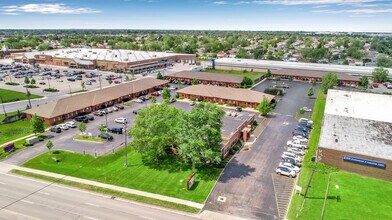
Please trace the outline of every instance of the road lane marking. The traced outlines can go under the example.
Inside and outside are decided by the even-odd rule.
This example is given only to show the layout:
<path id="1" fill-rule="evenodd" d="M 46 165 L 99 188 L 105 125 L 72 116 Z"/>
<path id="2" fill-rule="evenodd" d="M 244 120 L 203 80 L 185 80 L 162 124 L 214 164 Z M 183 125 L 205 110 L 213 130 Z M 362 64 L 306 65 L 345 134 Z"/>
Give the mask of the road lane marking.
<path id="1" fill-rule="evenodd" d="M 88 216 L 82 216 L 85 218 L 93 220 L 97 220 L 99 219 Z"/>
<path id="2" fill-rule="evenodd" d="M 27 200 L 20 200 L 20 201 L 31 204 L 33 204 L 35 203 Z"/>
<path id="3" fill-rule="evenodd" d="M 101 207 L 101 206 L 91 203 L 84 203 L 87 205 L 95 207 Z"/>
<path id="4" fill-rule="evenodd" d="M 31 216 L 27 215 L 17 212 L 6 209 L 2 209 L 2 211 L 15 215 L 25 217 L 30 219 L 39 220 L 41 219 Z"/>
<path id="5" fill-rule="evenodd" d="M 50 195 L 50 194 L 45 192 L 39 191 L 38 193 L 46 195 Z"/>
<path id="6" fill-rule="evenodd" d="M 155 220 L 155 218 L 148 217 L 144 216 L 139 216 L 139 217 L 150 220 Z"/>

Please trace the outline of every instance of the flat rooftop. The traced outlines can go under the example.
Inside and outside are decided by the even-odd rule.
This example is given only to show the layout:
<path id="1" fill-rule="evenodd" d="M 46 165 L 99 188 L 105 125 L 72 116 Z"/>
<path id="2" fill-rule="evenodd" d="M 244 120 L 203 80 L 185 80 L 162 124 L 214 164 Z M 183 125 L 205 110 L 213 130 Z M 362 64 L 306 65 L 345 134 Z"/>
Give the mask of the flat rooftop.
<path id="1" fill-rule="evenodd" d="M 173 73 L 167 76 L 177 77 L 180 78 L 191 79 L 204 80 L 220 82 L 231 83 L 241 83 L 243 79 L 241 77 L 224 74 L 220 74 L 205 72 L 185 71 L 180 71 L 182 72 Z"/>
<path id="2" fill-rule="evenodd" d="M 163 58 L 179 55 L 191 55 L 189 54 L 182 54 L 163 52 L 138 51 L 132 50 L 93 49 L 82 48 L 68 48 L 64 49 L 60 49 L 38 52 L 35 54 L 49 55 L 53 57 L 60 58 L 67 58 L 71 59 L 78 58 L 84 60 L 92 60 L 90 61 L 99 60 L 106 61 L 129 62 L 134 62 L 147 60 L 159 58 Z"/>
<path id="3" fill-rule="evenodd" d="M 293 77 L 297 76 L 302 77 L 312 77 L 321 78 L 325 75 L 329 73 L 328 71 L 310 70 L 290 69 L 281 69 L 277 70 L 273 70 L 272 72 L 273 74 L 289 76 L 293 76 Z M 336 72 L 339 81 L 340 80 L 356 82 L 360 82 L 360 77 L 358 76 L 349 75 L 349 74 L 341 72 Z"/>
<path id="4" fill-rule="evenodd" d="M 392 96 L 376 94 L 334 90 L 330 90 L 327 95 L 327 99 L 320 139 L 319 146 L 320 147 L 384 159 L 392 160 L 392 118 L 391 114 L 392 104 Z"/>
<path id="5" fill-rule="evenodd" d="M 253 113 L 244 111 L 242 112 L 236 112 L 239 114 L 235 117 L 231 116 L 224 116 L 222 120 L 223 125 L 222 128 L 222 136 L 226 138 L 230 138 L 245 121 L 247 121 L 252 118 L 255 114 L 256 113 Z"/>
<path id="6" fill-rule="evenodd" d="M 371 74 L 375 68 L 375 67 L 352 66 L 344 65 L 323 64 L 313 63 L 288 62 L 280 61 L 259 60 L 251 59 L 247 59 L 225 58 L 220 59 L 215 60 L 216 65 L 227 66 L 232 66 L 253 68 L 266 69 L 276 69 L 276 70 L 284 68 L 290 69 L 313 70 L 325 71 L 332 72 L 342 72 L 354 74 Z M 387 68 L 391 77 L 392 77 L 392 68 Z"/>

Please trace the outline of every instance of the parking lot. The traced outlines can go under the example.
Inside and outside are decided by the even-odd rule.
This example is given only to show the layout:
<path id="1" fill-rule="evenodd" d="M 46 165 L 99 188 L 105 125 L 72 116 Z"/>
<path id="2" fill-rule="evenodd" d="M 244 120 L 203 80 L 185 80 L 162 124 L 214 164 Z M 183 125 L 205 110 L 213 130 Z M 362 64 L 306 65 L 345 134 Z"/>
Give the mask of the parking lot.
<path id="1" fill-rule="evenodd" d="M 282 219 L 287 209 L 291 193 L 289 193 L 294 186 L 294 178 L 276 175 L 276 169 L 281 161 L 282 154 L 286 149 L 286 142 L 292 138 L 292 131 L 297 127 L 298 123 L 293 116 L 301 107 L 305 107 L 313 108 L 315 100 L 307 98 L 307 92 L 311 84 L 300 82 L 290 82 L 290 87 L 277 105 L 272 114 L 264 120 L 260 126 L 265 128 L 261 135 L 255 138 L 254 142 L 247 145 L 237 154 L 233 158 L 224 170 L 216 185 L 206 203 L 204 209 L 217 212 L 226 213 L 237 216 L 241 216 L 256 219 Z M 262 91 L 272 83 L 269 79 L 255 87 L 254 90 Z"/>

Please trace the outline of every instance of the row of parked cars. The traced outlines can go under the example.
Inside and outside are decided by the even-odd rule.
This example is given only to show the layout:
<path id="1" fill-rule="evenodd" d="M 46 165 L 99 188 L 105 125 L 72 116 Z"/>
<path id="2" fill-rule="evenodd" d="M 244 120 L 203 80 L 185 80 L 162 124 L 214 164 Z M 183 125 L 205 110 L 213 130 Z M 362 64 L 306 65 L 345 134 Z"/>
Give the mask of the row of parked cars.
<path id="1" fill-rule="evenodd" d="M 309 135 L 312 129 L 313 125 L 313 121 L 305 118 L 301 118 L 297 127 L 293 132 L 293 136 L 292 140 L 287 141 L 286 145 L 286 151 L 281 155 L 282 160 L 276 169 L 276 173 L 282 175 L 290 177 L 295 178 L 299 172 L 300 172 L 304 156 L 308 147 L 308 143 Z"/>
<path id="2" fill-rule="evenodd" d="M 65 123 L 54 126 L 53 125 L 50 129 L 51 132 L 57 133 L 61 133 L 63 131 L 69 130 L 71 128 L 76 128 L 77 126 L 75 122 L 71 121 L 67 122 L 65 122 Z"/>
<path id="3" fill-rule="evenodd" d="M 98 116 L 103 116 L 107 114 L 112 113 L 115 111 L 123 110 L 125 108 L 122 105 L 116 104 L 111 107 L 106 108 L 101 110 L 98 110 L 94 112 L 93 111 L 93 115 Z"/>

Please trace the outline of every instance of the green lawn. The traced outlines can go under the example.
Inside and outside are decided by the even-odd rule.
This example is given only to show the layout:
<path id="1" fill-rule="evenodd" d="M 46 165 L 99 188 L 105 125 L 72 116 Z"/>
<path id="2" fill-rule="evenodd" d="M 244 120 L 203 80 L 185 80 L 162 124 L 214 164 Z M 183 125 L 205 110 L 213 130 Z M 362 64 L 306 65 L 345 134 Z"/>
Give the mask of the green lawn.
<path id="1" fill-rule="evenodd" d="M 107 141 L 98 137 L 93 137 L 89 138 L 91 137 L 81 136 L 82 135 L 75 137 L 74 140 L 85 141 L 95 142 L 100 143 L 104 143 Z"/>
<path id="2" fill-rule="evenodd" d="M 264 75 L 264 73 L 256 72 L 245 72 L 241 71 L 227 70 L 220 70 L 206 69 L 205 72 L 215 73 L 220 74 L 225 74 L 237 76 L 241 77 L 245 77 L 246 76 L 253 80 L 254 80 Z"/>
<path id="3" fill-rule="evenodd" d="M 4 103 L 19 101 L 23 100 L 27 100 L 27 96 L 26 93 L 19 92 L 10 90 L 2 89 L 0 89 L 0 95 L 2 98 Z M 42 96 L 31 94 L 30 97 L 30 99 L 42 98 Z"/>
<path id="4" fill-rule="evenodd" d="M 329 196 L 326 207 L 325 215 L 325 219 L 392 219 L 392 213 L 384 210 L 390 210 L 392 206 L 390 202 L 392 198 L 392 183 L 384 181 L 344 172 L 330 166 L 320 163 L 318 165 L 312 180 L 303 208 L 301 209 L 304 199 L 304 195 L 315 162 L 311 162 L 311 157 L 314 156 L 318 145 L 326 101 L 320 90 L 315 104 L 312 116 L 314 123 L 314 127 L 310 136 L 309 145 L 309 152 L 306 154 L 300 176 L 297 184 L 302 187 L 302 194 L 295 194 L 292 199 L 291 205 L 289 209 L 288 219 L 321 219 L 322 209 L 329 175 L 331 175 L 331 180 Z M 340 189 L 335 189 L 337 184 Z"/>
<path id="5" fill-rule="evenodd" d="M 25 139 L 22 139 L 18 141 L 14 142 L 15 150 L 11 152 L 4 152 L 3 149 L 0 149 L 0 160 L 3 159 L 9 155 L 17 151 L 19 151 L 25 148 L 26 148 L 26 146 L 22 144 L 26 143 L 26 139 L 28 138 L 23 138 Z M 45 139 L 48 137 L 38 134 L 37 137 L 41 136 Z"/>
<path id="6" fill-rule="evenodd" d="M 200 203 L 204 202 L 221 172 L 221 169 L 207 167 L 199 168 L 196 172 L 196 182 L 194 186 L 190 191 L 186 191 L 186 182 L 188 177 L 192 172 L 191 167 L 180 160 L 173 157 L 169 157 L 165 160 L 154 162 L 150 162 L 143 160 L 140 154 L 130 151 L 128 155 L 128 168 L 124 168 L 124 148 L 113 154 L 95 158 L 93 156 L 61 151 L 54 151 L 43 154 L 25 163 L 23 166 L 36 169 L 78 177 L 101 182 L 164 195 L 192 201 Z M 59 159 L 61 162 L 57 164 L 53 158 Z"/>
<path id="7" fill-rule="evenodd" d="M 23 137 L 32 134 L 32 127 L 31 129 L 30 121 L 26 119 L 24 119 L 11 123 L 0 125 L 0 145 L 6 143 L 15 139 Z"/>

